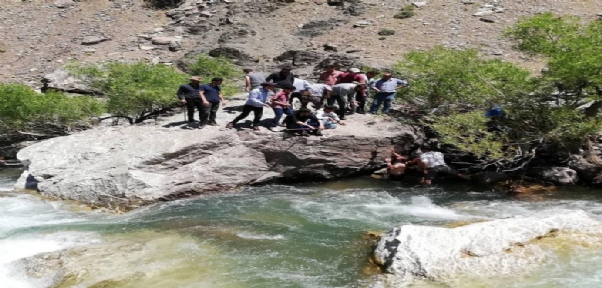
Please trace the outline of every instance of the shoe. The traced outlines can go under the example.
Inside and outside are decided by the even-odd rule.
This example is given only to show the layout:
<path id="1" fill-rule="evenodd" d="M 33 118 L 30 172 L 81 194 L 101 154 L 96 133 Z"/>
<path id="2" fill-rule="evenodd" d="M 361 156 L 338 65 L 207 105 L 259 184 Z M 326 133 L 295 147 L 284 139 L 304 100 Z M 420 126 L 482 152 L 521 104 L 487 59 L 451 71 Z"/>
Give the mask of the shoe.
<path id="1" fill-rule="evenodd" d="M 323 133 L 320 131 L 318 131 L 313 134 L 316 136 L 323 136 Z"/>
<path id="2" fill-rule="evenodd" d="M 305 131 L 300 134 L 300 135 L 304 137 L 309 137 L 310 136 L 308 132 Z"/>
<path id="3" fill-rule="evenodd" d="M 260 130 L 259 126 L 254 126 L 252 127 L 254 131 L 259 131 Z"/>
<path id="4" fill-rule="evenodd" d="M 340 117 L 341 122 L 342 121 L 346 120 L 346 118 L 344 117 Z"/>
<path id="5" fill-rule="evenodd" d="M 197 129 L 201 129 L 205 128 L 206 125 L 204 124 L 202 124 L 198 126 Z"/>
<path id="6" fill-rule="evenodd" d="M 226 126 L 226 128 L 231 129 L 235 126 L 234 125 L 232 122 L 229 122 Z"/>
<path id="7" fill-rule="evenodd" d="M 207 125 L 213 126 L 217 126 L 219 125 L 215 122 L 212 122 Z"/>
<path id="8" fill-rule="evenodd" d="M 365 114 L 368 112 L 362 111 L 360 111 L 356 113 L 360 114 Z"/>

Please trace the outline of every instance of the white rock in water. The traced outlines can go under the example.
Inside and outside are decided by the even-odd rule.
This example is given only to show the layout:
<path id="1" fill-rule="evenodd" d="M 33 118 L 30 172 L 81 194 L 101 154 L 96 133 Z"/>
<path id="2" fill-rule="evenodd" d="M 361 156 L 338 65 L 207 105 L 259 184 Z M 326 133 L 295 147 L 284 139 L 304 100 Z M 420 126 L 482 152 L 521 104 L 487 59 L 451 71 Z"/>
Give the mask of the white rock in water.
<path id="1" fill-rule="evenodd" d="M 447 228 L 411 225 L 404 225 L 380 236 L 373 254 L 375 261 L 389 273 L 393 282 L 407 284 L 417 280 L 429 280 L 442 283 L 452 283 L 455 277 L 483 278 L 524 273 L 546 259 L 546 252 L 534 241 L 547 237 L 553 237 L 557 234 L 582 241 L 588 240 L 597 244 L 602 238 L 602 223 L 590 217 L 583 210 L 548 210 L 526 217 L 517 217 L 473 224 L 451 229 Z"/>

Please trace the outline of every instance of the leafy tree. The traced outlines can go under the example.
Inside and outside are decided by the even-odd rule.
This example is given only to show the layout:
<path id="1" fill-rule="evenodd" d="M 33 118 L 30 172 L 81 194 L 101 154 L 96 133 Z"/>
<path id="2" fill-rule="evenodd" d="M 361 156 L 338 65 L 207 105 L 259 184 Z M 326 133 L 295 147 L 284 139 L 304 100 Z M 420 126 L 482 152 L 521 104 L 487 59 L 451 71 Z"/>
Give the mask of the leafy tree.
<path id="1" fill-rule="evenodd" d="M 68 126 L 87 120 L 91 117 L 101 115 L 104 111 L 104 104 L 92 97 L 86 96 L 69 97 L 63 94 L 55 92 L 51 92 L 44 94 L 37 93 L 27 86 L 19 84 L 0 84 L 0 131 L 3 133 L 13 133 L 17 131 L 40 131 L 49 126 L 57 126 L 61 127 Z"/>
<path id="2" fill-rule="evenodd" d="M 102 64 L 69 65 L 68 70 L 90 82 L 91 86 L 99 89 L 107 98 L 107 111 L 114 117 L 126 118 L 131 123 L 138 123 L 166 112 L 178 105 L 174 94 L 178 86 L 186 82 L 187 78 L 185 74 L 178 72 L 173 68 L 165 65 L 155 65 L 142 62 L 134 63 L 126 63 L 111 62 Z"/>
<path id="3" fill-rule="evenodd" d="M 188 69 L 192 75 L 201 76 L 207 84 L 211 79 L 217 77 L 225 79 L 222 86 L 222 92 L 225 97 L 234 95 L 239 92 L 240 89 L 232 83 L 238 81 L 242 76 L 242 72 L 227 59 L 223 57 L 214 58 L 206 55 L 200 55 L 188 68 Z"/>

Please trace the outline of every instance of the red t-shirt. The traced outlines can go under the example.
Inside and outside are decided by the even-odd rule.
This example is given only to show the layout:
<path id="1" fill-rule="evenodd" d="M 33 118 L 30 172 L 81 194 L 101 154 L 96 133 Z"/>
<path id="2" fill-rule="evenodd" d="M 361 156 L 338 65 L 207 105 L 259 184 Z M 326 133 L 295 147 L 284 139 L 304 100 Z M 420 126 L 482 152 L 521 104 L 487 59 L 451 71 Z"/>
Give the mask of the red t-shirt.
<path id="1" fill-rule="evenodd" d="M 287 94 L 282 91 L 281 91 L 277 93 L 272 97 L 272 101 L 284 102 L 284 103 L 288 102 L 288 100 L 289 94 Z M 281 105 L 273 104 L 272 103 L 272 108 L 283 108 Z"/>
<path id="2" fill-rule="evenodd" d="M 343 73 L 338 76 L 338 79 L 337 84 L 342 83 L 351 83 L 355 81 L 360 82 L 364 81 L 363 80 L 363 77 L 359 74 L 352 74 L 348 72 L 347 73 Z"/>

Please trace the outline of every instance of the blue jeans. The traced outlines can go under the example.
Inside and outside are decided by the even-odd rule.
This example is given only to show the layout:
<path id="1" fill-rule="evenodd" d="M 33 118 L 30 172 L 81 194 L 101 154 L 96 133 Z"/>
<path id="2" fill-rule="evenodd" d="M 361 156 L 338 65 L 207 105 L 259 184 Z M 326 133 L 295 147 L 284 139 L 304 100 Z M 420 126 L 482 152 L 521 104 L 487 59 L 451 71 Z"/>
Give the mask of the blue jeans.
<path id="1" fill-rule="evenodd" d="M 394 92 L 379 92 L 381 93 L 376 93 L 374 96 L 374 101 L 371 106 L 370 109 L 369 113 L 376 114 L 381 104 L 383 104 L 383 108 L 382 110 L 383 114 L 387 114 L 388 113 L 391 106 L 392 100 L 393 100 L 396 93 Z"/>
<path id="2" fill-rule="evenodd" d="M 280 121 L 280 120 L 284 114 L 288 115 L 292 114 L 292 109 L 288 108 L 273 108 L 273 109 L 275 116 L 272 121 L 272 125 L 274 126 L 278 126 Z"/>
<path id="3" fill-rule="evenodd" d="M 324 128 L 327 129 L 333 129 L 337 128 L 337 124 L 333 123 L 330 123 L 327 119 L 323 119 L 325 120 L 322 120 Z"/>

